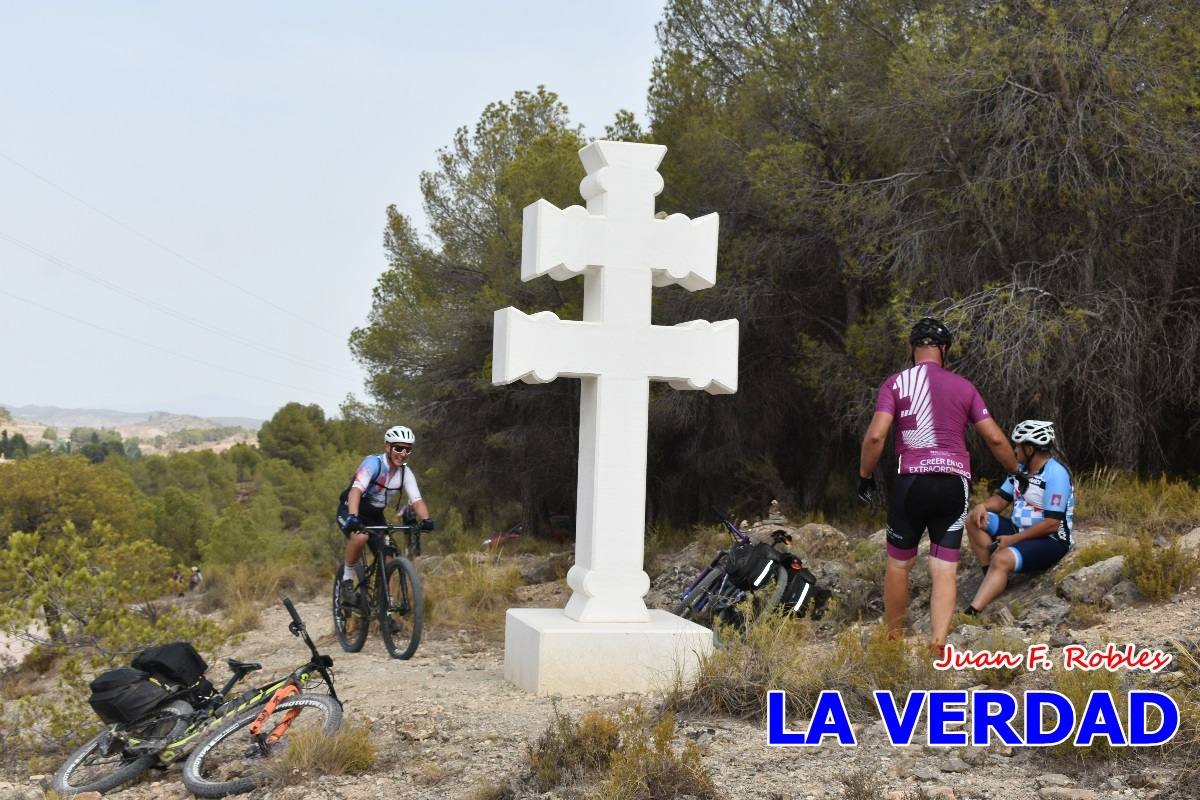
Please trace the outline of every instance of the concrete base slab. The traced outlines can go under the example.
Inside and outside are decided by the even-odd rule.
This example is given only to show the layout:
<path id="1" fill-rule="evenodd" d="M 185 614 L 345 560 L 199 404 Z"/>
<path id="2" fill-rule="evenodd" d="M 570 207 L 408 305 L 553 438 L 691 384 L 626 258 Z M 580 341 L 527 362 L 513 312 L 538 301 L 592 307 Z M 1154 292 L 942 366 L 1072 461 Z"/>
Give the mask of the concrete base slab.
<path id="1" fill-rule="evenodd" d="M 667 689 L 680 677 L 685 683 L 694 680 L 701 656 L 711 653 L 713 646 L 712 630 L 660 610 L 649 610 L 649 622 L 601 623 L 581 622 L 567 617 L 562 609 L 529 609 L 508 609 L 506 619 L 504 677 L 526 691 L 540 695 L 602 695 Z"/>

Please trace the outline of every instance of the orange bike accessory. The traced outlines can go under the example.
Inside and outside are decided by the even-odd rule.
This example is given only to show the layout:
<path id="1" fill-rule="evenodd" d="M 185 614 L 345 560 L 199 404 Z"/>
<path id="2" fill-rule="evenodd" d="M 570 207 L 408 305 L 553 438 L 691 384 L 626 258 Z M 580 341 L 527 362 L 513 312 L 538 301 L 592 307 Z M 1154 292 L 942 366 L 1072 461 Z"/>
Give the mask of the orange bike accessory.
<path id="1" fill-rule="evenodd" d="M 291 723 L 300 712 L 299 708 L 290 709 L 267 737 L 263 740 L 261 736 L 263 726 L 273 713 L 280 702 L 289 697 L 301 695 L 301 689 L 294 683 L 288 683 L 275 692 L 249 728 L 249 733 L 262 744 L 269 745 L 274 744 L 287 730 Z"/>

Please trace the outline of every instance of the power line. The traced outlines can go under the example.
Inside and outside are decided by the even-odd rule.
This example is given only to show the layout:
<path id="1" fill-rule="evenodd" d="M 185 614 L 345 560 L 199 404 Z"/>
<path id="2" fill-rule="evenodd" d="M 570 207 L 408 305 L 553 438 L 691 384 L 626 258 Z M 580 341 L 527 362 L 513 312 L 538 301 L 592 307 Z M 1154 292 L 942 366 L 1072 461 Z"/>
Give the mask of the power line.
<path id="1" fill-rule="evenodd" d="M 146 297 L 55 256 L 28 243 L 0 231 L 1 239 L 34 255 L 127 298 L 211 333 L 222 336 L 241 345 L 252 348 L 302 367 L 317 370 L 346 379 L 354 379 L 353 375 L 314 361 L 299 358 L 287 352 L 223 329 Z"/>
<path id="2" fill-rule="evenodd" d="M 125 230 L 209 276 L 276 310 L 326 333 L 335 335 L 339 334 L 319 324 L 297 314 L 287 307 L 278 304 L 250 290 L 199 264 L 157 240 L 97 207 L 42 175 L 31 168 L 0 151 L 0 157 Z"/>
<path id="3" fill-rule="evenodd" d="M 173 357 L 182 359 L 239 376 L 312 395 L 331 398 L 335 396 L 324 391 L 310 389 L 281 382 L 187 355 L 88 321 L 30 299 L 14 294 L 0 287 L 1 294 L 47 312 L 143 346 L 165 353 Z"/>

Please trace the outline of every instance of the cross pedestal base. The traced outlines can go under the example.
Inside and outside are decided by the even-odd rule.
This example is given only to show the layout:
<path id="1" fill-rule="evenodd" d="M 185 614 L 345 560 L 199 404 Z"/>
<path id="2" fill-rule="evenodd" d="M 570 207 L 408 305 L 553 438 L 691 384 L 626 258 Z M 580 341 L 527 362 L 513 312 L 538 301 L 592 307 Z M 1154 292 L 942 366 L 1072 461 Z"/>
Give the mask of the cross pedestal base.
<path id="1" fill-rule="evenodd" d="M 660 610 L 649 610 L 650 621 L 642 623 L 590 623 L 576 621 L 566 616 L 562 609 L 508 609 L 506 619 L 504 677 L 526 691 L 540 695 L 604 695 L 669 689 L 678 678 L 688 684 L 696 677 L 701 656 L 712 653 L 713 644 L 712 630 Z"/>

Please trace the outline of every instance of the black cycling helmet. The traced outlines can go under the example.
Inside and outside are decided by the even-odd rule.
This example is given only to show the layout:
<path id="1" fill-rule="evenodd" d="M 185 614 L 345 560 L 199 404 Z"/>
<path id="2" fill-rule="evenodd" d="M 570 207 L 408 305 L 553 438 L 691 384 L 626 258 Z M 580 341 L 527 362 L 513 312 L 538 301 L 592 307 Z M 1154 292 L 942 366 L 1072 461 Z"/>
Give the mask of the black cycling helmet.
<path id="1" fill-rule="evenodd" d="M 909 337 L 910 346 L 950 346 L 953 338 L 949 329 L 939 320 L 929 317 L 921 318 L 913 327 Z"/>

